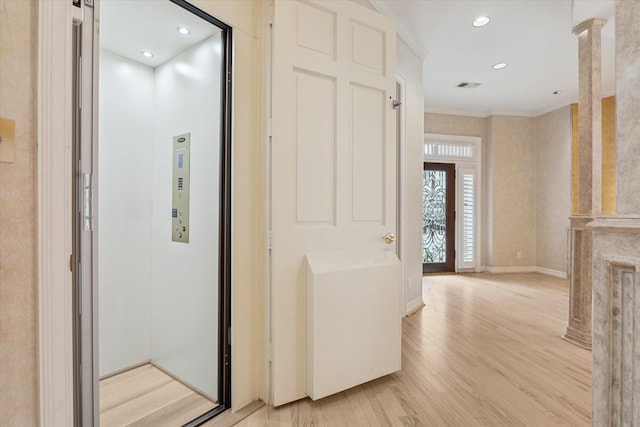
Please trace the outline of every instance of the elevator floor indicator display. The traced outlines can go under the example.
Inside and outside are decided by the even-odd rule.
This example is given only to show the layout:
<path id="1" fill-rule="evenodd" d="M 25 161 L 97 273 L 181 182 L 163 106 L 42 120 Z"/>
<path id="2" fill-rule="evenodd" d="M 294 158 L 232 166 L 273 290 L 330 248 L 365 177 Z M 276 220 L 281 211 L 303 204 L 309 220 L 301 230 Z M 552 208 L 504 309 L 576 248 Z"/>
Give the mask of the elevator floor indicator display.
<path id="1" fill-rule="evenodd" d="M 189 206 L 190 184 L 190 133 L 178 135 L 173 138 L 173 162 L 172 185 L 172 217 L 171 221 L 172 231 L 172 241 L 184 243 L 189 243 Z"/>

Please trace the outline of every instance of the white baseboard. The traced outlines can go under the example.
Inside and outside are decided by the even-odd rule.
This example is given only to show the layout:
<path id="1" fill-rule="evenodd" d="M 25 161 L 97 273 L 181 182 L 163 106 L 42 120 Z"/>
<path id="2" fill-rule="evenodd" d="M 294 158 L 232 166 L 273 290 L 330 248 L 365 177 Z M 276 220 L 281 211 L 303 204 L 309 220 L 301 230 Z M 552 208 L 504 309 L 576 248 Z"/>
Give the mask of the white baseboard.
<path id="1" fill-rule="evenodd" d="M 488 272 L 494 274 L 519 273 L 537 273 L 559 278 L 563 279 L 567 279 L 567 273 L 562 271 L 554 270 L 542 267 L 526 266 L 504 267 L 495 267 L 483 266 L 481 271 Z"/>
<path id="2" fill-rule="evenodd" d="M 495 274 L 518 273 L 533 273 L 537 272 L 537 268 L 533 266 L 525 266 L 503 267 L 495 267 L 483 266 L 482 269 L 484 271 Z"/>
<path id="3" fill-rule="evenodd" d="M 409 316 L 417 311 L 425 305 L 423 300 L 422 295 L 418 297 L 407 303 L 405 309 L 405 316 Z"/>
<path id="4" fill-rule="evenodd" d="M 567 279 L 568 276 L 566 272 L 561 271 L 557 270 L 554 270 L 542 267 L 537 267 L 535 272 L 542 274 L 562 279 Z"/>

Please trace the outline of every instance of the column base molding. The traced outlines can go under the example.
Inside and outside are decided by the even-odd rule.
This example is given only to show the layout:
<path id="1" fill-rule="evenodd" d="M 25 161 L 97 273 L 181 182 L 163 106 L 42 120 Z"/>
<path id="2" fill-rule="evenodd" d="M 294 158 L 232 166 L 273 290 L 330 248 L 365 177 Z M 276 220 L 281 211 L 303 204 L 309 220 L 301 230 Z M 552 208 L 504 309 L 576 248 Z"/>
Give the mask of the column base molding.
<path id="1" fill-rule="evenodd" d="M 591 349 L 592 345 L 592 230 L 587 226 L 593 221 L 593 217 L 585 215 L 575 215 L 569 218 L 571 227 L 569 246 L 569 274 L 570 282 L 569 305 L 569 317 L 567 327 L 563 339 L 582 348 Z"/>
<path id="2" fill-rule="evenodd" d="M 592 349 L 592 338 L 591 333 L 585 333 L 573 328 L 568 326 L 562 338 L 564 340 L 585 349 L 590 350 Z"/>

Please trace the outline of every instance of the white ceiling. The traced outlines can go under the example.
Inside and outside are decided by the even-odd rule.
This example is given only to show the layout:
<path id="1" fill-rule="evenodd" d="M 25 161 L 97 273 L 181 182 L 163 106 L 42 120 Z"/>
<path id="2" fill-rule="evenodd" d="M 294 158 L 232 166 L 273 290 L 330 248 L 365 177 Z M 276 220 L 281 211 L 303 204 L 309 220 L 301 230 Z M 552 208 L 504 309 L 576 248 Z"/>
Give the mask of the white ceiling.
<path id="1" fill-rule="evenodd" d="M 100 5 L 100 41 L 101 47 L 137 62 L 153 67 L 160 65 L 199 42 L 208 38 L 219 32 L 219 28 L 169 1 L 149 0 L 101 0 Z M 177 32 L 178 25 L 186 27 L 192 32 L 186 36 Z M 154 58 L 146 58 L 140 54 L 144 49 L 153 53 Z"/>
<path id="2" fill-rule="evenodd" d="M 399 33 L 424 60 L 424 85 L 425 107 L 426 111 L 459 113 L 483 116 L 494 114 L 538 115 L 577 100 L 578 62 L 578 37 L 572 33 L 573 27 L 586 19 L 597 17 L 609 20 L 603 31 L 602 52 L 603 95 L 611 95 L 615 93 L 614 60 L 614 0 L 370 0 L 380 12 L 395 19 Z M 481 14 L 490 17 L 491 21 L 486 27 L 475 28 L 470 23 Z M 475 82 L 483 84 L 476 89 L 456 88 L 460 82 Z M 491 66 L 500 62 L 508 62 L 507 68 L 496 71 Z M 558 96 L 552 92 L 562 90 Z"/>
<path id="3" fill-rule="evenodd" d="M 538 115 L 577 100 L 578 52 L 578 37 L 572 33 L 572 28 L 584 20 L 595 17 L 607 19 L 609 23 L 604 27 L 602 47 L 603 95 L 612 95 L 615 91 L 614 62 L 614 0 L 370 0 L 379 11 L 395 19 L 400 36 L 424 59 L 424 103 L 426 111 L 476 115 L 505 114 Z M 150 0 L 102 0 L 100 4 L 101 46 L 125 57 L 155 67 L 219 31 L 215 26 L 168 1 Z M 492 20 L 486 27 L 474 28 L 470 23 L 479 15 L 489 16 Z M 483 84 L 475 89 L 457 88 L 460 82 L 475 82 Z M 175 30 L 182 24 L 191 30 L 190 36 L 182 36 Z M 492 69 L 492 64 L 506 61 L 509 67 L 498 71 Z M 148 59 L 140 55 L 142 50 L 152 51 L 155 58 Z M 563 91 L 559 96 L 552 93 L 558 90 Z"/>

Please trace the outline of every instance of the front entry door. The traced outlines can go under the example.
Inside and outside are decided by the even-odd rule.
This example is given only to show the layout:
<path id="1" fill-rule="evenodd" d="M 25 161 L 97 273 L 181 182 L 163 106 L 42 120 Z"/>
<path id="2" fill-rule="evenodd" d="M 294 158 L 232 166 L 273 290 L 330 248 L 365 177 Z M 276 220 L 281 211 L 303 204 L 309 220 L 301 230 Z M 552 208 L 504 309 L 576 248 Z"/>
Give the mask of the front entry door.
<path id="1" fill-rule="evenodd" d="M 427 273 L 436 272 L 454 272 L 455 250 L 455 164 L 429 163 L 425 162 L 423 172 L 423 272 Z"/>

